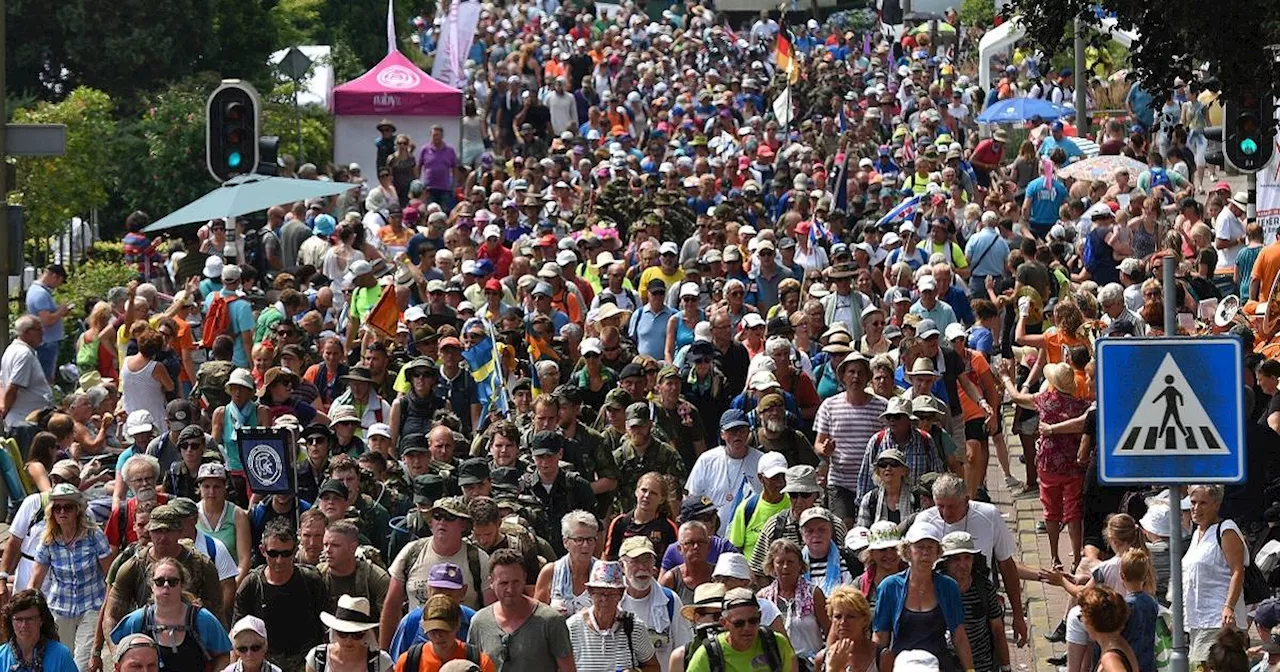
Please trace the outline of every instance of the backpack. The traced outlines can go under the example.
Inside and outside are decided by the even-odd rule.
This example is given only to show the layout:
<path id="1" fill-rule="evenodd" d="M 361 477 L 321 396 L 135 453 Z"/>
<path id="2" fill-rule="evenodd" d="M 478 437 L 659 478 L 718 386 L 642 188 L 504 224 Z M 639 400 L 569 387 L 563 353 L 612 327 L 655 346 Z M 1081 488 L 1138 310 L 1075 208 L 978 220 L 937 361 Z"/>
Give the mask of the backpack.
<path id="1" fill-rule="evenodd" d="M 769 627 L 761 625 L 759 633 L 768 669 L 772 672 L 782 672 L 782 660 L 775 635 Z M 717 636 L 710 636 L 702 646 L 706 649 L 709 666 L 709 672 L 725 672 L 725 657 L 723 647 Z"/>
<path id="2" fill-rule="evenodd" d="M 200 638 L 197 626 L 197 619 L 200 608 L 189 604 L 186 607 L 185 625 L 173 627 L 166 626 L 165 630 L 178 630 L 185 631 L 198 646 L 207 664 L 214 659 Z M 158 629 L 155 620 L 155 604 L 149 604 L 144 608 L 141 632 L 158 642 L 157 633 Z"/>
<path id="3" fill-rule="evenodd" d="M 219 336 L 225 334 L 230 335 L 234 338 L 232 331 L 232 322 L 229 308 L 229 304 L 241 298 L 234 295 L 227 297 L 219 293 L 214 296 L 204 321 L 200 345 L 206 349 L 212 349 L 214 340 Z"/>
<path id="4" fill-rule="evenodd" d="M 1172 189 L 1172 181 L 1165 168 L 1159 167 L 1150 167 L 1150 188 L 1154 189 L 1156 187 L 1161 186 Z"/>
<path id="5" fill-rule="evenodd" d="M 323 653 L 317 650 L 314 661 L 314 669 L 318 672 L 324 672 L 327 668 L 327 647 L 330 646 L 326 644 L 316 648 L 318 649 L 323 648 Z M 382 650 L 371 650 L 367 659 L 367 672 L 379 672 Z M 422 644 L 416 644 L 415 647 L 421 648 Z M 417 669 L 406 667 L 405 670 Z"/>
<path id="6" fill-rule="evenodd" d="M 405 658 L 405 663 L 401 669 L 407 672 L 415 672 L 420 669 L 420 663 L 425 643 L 416 643 L 410 647 L 408 651 L 404 654 Z M 465 645 L 465 659 L 480 667 L 481 664 L 481 650 L 477 647 L 469 643 Z M 321 672 L 318 668 L 317 672 Z"/>

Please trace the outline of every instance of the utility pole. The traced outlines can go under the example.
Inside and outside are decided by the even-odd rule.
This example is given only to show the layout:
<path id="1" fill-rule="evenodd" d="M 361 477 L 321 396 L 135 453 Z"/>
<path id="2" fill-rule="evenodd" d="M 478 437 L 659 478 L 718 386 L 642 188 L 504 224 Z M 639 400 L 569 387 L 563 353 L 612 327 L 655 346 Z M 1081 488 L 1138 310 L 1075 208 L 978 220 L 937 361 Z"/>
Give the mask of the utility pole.
<path id="1" fill-rule="evenodd" d="M 4 300 L 0 302 L 0 353 L 7 349 L 10 339 L 10 276 L 11 270 L 8 263 L 9 254 L 0 252 L 0 278 L 3 278 L 4 292 Z M 0 105 L 6 105 L 7 95 L 5 71 L 7 66 L 5 54 L 6 50 L 6 0 L 0 0 Z M 9 189 L 6 144 L 7 140 L 5 124 L 0 122 L 0 205 L 4 206 L 7 215 Z M 0 224 L 0 251 L 7 251 L 11 245 L 8 216 Z M 0 121 L 7 121 L 7 108 L 5 118 Z"/>
<path id="2" fill-rule="evenodd" d="M 1087 108 L 1087 90 L 1088 80 L 1085 67 L 1085 42 L 1084 33 L 1085 27 L 1078 15 L 1074 21 L 1074 105 L 1076 113 L 1076 126 L 1079 137 L 1087 137 L 1090 130 L 1091 120 Z"/>

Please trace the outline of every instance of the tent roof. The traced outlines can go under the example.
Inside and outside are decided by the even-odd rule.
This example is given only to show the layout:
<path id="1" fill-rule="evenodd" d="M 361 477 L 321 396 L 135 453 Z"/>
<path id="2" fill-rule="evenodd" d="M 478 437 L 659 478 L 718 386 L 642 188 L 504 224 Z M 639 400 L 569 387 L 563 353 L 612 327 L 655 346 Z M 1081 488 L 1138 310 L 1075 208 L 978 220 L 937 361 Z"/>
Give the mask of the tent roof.
<path id="1" fill-rule="evenodd" d="M 430 77 L 396 49 L 364 75 L 333 89 L 332 104 L 334 115 L 371 115 L 462 116 L 463 97 L 460 91 Z"/>

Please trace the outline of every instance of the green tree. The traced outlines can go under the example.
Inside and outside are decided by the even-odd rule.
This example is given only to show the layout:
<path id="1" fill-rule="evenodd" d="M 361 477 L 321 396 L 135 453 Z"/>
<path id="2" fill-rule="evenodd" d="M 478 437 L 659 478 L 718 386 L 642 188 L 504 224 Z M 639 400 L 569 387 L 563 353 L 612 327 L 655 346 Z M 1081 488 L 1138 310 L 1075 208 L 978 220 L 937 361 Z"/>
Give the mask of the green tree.
<path id="1" fill-rule="evenodd" d="M 272 91 L 264 95 L 264 112 L 262 122 L 263 135 L 280 137 L 278 151 L 280 155 L 288 155 L 321 166 L 332 159 L 333 116 L 324 107 L 316 105 L 305 105 L 300 107 L 296 116 L 293 101 L 294 82 L 286 80 L 277 85 Z M 299 115 L 301 119 L 302 150 L 299 149 Z"/>
<path id="2" fill-rule="evenodd" d="M 60 103 L 40 103 L 33 108 L 20 110 L 14 115 L 18 123 L 45 123 L 66 124 L 66 154 L 56 157 L 23 157 L 16 159 L 17 177 L 16 193 L 11 196 L 25 207 L 27 232 L 33 238 L 54 235 L 72 216 L 85 214 L 91 209 L 106 206 L 112 179 L 113 142 L 117 127 L 112 99 L 106 93 L 88 88 L 78 88 Z"/>
<path id="3" fill-rule="evenodd" d="M 986 28 L 992 25 L 995 15 L 995 0 L 963 0 L 958 12 L 958 16 L 963 26 L 976 26 Z"/>
<path id="4" fill-rule="evenodd" d="M 1002 10 L 1006 17 L 1020 16 L 1030 40 L 1050 55 L 1072 51 L 1070 26 L 1078 16 L 1087 26 L 1100 26 L 1102 15 L 1113 14 L 1120 29 L 1135 32 L 1140 36 L 1130 51 L 1131 77 L 1159 99 L 1170 92 L 1175 77 L 1220 87 L 1228 99 L 1243 92 L 1258 90 L 1261 82 L 1275 82 L 1280 72 L 1274 53 L 1266 47 L 1280 42 L 1280 0 L 1222 0 L 1207 4 L 1199 0 L 1167 0 L 1158 4 L 1145 0 L 1056 0 L 1047 3 L 1034 0 L 1011 0 Z M 1090 38 L 1092 47 L 1103 49 L 1109 37 L 1103 32 Z"/>
<path id="5" fill-rule="evenodd" d="M 217 185 L 206 169 L 205 150 L 205 107 L 208 95 L 218 84 L 218 76 L 206 74 L 181 81 L 159 92 L 146 96 L 143 113 L 124 130 L 118 164 L 121 211 L 140 209 L 159 217 L 201 196 Z"/>

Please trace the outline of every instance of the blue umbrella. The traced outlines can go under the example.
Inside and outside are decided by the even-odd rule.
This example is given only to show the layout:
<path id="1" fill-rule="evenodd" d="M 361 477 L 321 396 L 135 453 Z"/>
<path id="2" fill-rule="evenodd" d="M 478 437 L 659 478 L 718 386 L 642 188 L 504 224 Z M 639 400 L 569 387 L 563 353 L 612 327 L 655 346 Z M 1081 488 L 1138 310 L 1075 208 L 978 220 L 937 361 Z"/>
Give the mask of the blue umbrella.
<path id="1" fill-rule="evenodd" d="M 976 119 L 981 123 L 1015 123 L 1024 122 L 1035 117 L 1039 117 L 1046 120 L 1056 119 L 1071 112 L 1070 109 L 1057 105 L 1045 100 L 1026 97 L 1001 100 L 986 108 Z"/>
<path id="2" fill-rule="evenodd" d="M 144 231 L 153 232 L 195 222 L 202 222 L 219 218 L 231 218 L 302 200 L 325 197 L 340 194 L 358 186 L 351 183 L 298 179 L 249 174 L 234 177 L 207 194 L 146 227 Z"/>

